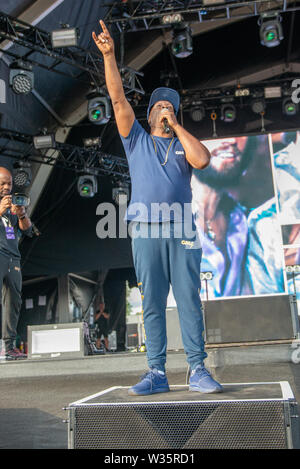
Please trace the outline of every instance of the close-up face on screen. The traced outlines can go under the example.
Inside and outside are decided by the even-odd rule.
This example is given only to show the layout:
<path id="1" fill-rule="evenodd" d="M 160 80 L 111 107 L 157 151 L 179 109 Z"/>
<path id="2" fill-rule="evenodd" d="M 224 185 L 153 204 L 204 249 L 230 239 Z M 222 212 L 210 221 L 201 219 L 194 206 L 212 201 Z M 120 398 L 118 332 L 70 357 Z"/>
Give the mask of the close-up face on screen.
<path id="1" fill-rule="evenodd" d="M 192 180 L 193 200 L 193 211 L 203 250 L 202 263 L 202 272 L 211 272 L 210 279 L 202 281 L 202 297 L 208 299 L 223 297 L 270 295 L 287 292 L 288 287 L 285 275 L 285 252 L 283 248 L 283 233 L 281 226 L 285 217 L 286 222 L 291 223 L 291 213 L 295 214 L 292 222 L 296 221 L 300 184 L 297 178 L 297 164 L 293 157 L 297 152 L 296 132 L 270 135 L 244 136 L 202 141 L 211 152 L 211 163 L 204 171 L 193 170 Z"/>
<path id="2" fill-rule="evenodd" d="M 300 275 L 300 270 L 299 266 L 300 262 L 300 157 L 299 132 L 282 132 L 271 135 L 274 179 L 274 184 L 278 214 L 278 220 L 281 227 L 283 248 L 283 253 L 287 282 L 287 292 L 296 295 L 298 300 L 300 299 L 299 289 Z"/>

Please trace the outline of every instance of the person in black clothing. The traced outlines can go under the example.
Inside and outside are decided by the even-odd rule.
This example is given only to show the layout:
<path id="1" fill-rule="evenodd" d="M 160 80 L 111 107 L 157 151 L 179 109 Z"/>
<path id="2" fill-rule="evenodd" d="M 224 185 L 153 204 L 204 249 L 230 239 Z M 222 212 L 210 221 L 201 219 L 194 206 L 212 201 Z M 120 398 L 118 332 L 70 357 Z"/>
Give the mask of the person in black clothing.
<path id="1" fill-rule="evenodd" d="M 32 225 L 30 220 L 26 213 L 24 206 L 17 206 L 12 204 L 12 176 L 9 170 L 0 166 L 0 304 L 2 312 L 2 338 L 4 346 L 0 355 L 11 359 L 26 358 L 26 355 L 21 353 L 15 346 L 15 341 L 17 333 L 17 328 L 22 300 L 21 299 L 22 277 L 20 263 L 20 254 L 18 246 L 19 239 L 21 234 L 32 236 Z"/>
<path id="2" fill-rule="evenodd" d="M 95 322 L 96 322 L 98 326 L 97 331 L 97 337 L 96 346 L 99 350 L 100 349 L 101 343 L 101 337 L 103 334 L 104 340 L 104 342 L 106 350 L 109 350 L 108 338 L 109 324 L 109 319 L 110 315 L 105 310 L 105 303 L 100 303 L 100 309 L 96 311 L 95 316 Z"/>

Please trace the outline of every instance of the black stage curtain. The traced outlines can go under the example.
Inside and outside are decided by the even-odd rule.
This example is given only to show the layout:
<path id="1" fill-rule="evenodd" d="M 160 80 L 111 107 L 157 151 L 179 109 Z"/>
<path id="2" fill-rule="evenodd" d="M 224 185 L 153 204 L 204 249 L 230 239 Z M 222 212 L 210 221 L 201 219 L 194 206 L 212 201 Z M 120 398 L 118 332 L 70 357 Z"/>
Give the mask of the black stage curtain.
<path id="1" fill-rule="evenodd" d="M 56 322 L 56 309 L 58 297 L 58 290 L 57 279 L 55 278 L 37 282 L 27 285 L 23 285 L 22 292 L 22 303 L 17 331 L 22 341 L 27 341 L 27 326 L 32 325 L 40 325 L 54 323 Z"/>

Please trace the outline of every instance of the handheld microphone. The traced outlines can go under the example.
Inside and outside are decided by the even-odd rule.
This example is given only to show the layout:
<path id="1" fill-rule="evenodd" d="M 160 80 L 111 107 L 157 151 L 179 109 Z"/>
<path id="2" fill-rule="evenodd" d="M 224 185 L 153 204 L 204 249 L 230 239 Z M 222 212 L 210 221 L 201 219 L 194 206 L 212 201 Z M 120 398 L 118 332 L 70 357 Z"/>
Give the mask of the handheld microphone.
<path id="1" fill-rule="evenodd" d="M 166 118 L 164 118 L 163 121 L 164 130 L 166 133 L 170 133 L 170 128 L 168 122 Z"/>

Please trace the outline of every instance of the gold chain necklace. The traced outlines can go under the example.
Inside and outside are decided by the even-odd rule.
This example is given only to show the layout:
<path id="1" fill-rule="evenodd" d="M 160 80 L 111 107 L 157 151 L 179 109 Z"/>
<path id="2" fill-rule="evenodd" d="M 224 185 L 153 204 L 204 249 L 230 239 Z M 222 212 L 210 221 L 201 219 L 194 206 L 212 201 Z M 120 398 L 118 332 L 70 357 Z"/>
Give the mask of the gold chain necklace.
<path id="1" fill-rule="evenodd" d="M 166 165 L 167 161 L 168 161 L 168 157 L 169 151 L 171 147 L 174 140 L 174 137 L 173 137 L 169 145 L 167 150 L 165 159 L 164 163 L 161 163 L 161 165 Z M 151 133 L 150 136 L 151 136 L 154 146 L 155 152 L 157 155 L 157 149 L 155 141 Z"/>

